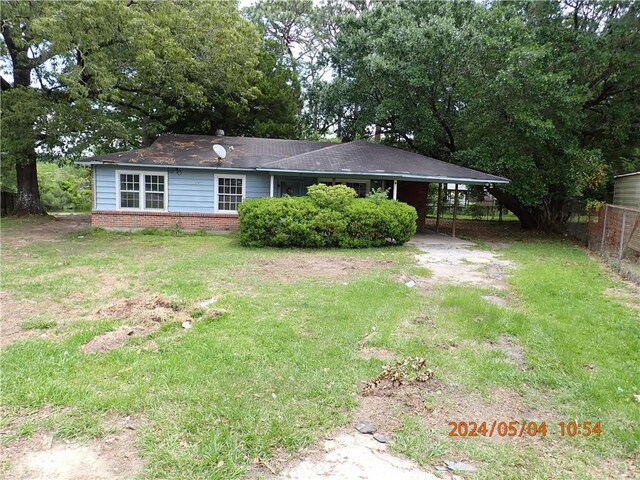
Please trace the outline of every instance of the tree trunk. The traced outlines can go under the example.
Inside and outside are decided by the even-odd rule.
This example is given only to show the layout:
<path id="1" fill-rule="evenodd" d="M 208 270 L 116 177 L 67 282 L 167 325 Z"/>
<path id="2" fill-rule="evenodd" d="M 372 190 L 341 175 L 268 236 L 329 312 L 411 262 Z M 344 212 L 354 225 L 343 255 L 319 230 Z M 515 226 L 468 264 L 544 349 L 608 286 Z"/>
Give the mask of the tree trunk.
<path id="1" fill-rule="evenodd" d="M 46 211 L 40 199 L 37 176 L 37 166 L 35 158 L 35 152 L 34 150 L 32 158 L 16 162 L 17 194 L 15 209 L 13 213 L 20 216 L 29 215 L 47 215 Z"/>
<path id="2" fill-rule="evenodd" d="M 517 199 L 510 194 L 496 187 L 490 187 L 488 190 L 497 200 L 518 217 L 523 229 L 528 230 L 532 230 L 540 228 L 539 219 Z"/>
<path id="3" fill-rule="evenodd" d="M 37 168 L 36 142 L 34 129 L 35 117 L 32 122 L 29 126 L 30 131 L 25 131 L 24 135 L 32 140 L 16 160 L 16 171 L 17 195 L 14 215 L 47 215 L 41 202 L 37 177 Z M 32 70 L 29 64 L 29 44 L 22 38 L 24 44 L 16 43 L 13 30 L 3 21 L 2 33 L 10 55 L 12 66 L 12 72 L 14 80 L 13 88 L 31 89 L 31 74 Z"/>
<path id="4" fill-rule="evenodd" d="M 141 122 L 142 136 L 142 147 L 145 148 L 150 146 L 152 142 L 151 137 L 149 133 L 149 117 L 145 115 L 142 118 Z"/>

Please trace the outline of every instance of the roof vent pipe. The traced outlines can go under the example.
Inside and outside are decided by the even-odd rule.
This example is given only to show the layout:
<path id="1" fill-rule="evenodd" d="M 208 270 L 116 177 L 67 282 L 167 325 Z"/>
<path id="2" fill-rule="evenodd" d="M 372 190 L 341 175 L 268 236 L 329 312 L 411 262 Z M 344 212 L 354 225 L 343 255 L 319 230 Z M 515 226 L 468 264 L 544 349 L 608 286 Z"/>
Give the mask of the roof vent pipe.
<path id="1" fill-rule="evenodd" d="M 215 136 L 224 136 L 224 130 L 220 129 L 217 129 L 215 132 Z"/>

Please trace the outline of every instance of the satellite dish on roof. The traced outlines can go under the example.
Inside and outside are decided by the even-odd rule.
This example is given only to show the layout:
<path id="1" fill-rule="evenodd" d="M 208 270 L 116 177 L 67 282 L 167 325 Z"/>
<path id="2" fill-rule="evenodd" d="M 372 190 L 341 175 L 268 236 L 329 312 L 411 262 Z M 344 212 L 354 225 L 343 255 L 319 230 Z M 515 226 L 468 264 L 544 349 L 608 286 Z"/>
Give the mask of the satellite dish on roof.
<path id="1" fill-rule="evenodd" d="M 216 144 L 213 145 L 213 150 L 220 159 L 224 159 L 226 157 L 227 153 L 225 149 L 222 145 Z"/>

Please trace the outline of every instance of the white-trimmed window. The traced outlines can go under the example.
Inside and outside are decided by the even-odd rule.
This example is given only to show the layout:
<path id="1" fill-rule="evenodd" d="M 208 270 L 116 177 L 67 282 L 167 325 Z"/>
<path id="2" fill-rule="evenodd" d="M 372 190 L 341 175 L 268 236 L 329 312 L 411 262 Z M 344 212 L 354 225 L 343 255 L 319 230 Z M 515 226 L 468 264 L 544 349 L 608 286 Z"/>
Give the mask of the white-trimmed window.
<path id="1" fill-rule="evenodd" d="M 143 210 L 166 211 L 167 207 L 167 174 L 163 172 L 116 171 L 117 199 L 117 204 L 118 210 Z"/>
<path id="2" fill-rule="evenodd" d="M 326 178 L 320 178 L 318 183 L 323 183 L 329 185 L 345 185 L 354 189 L 357 193 L 359 197 L 365 197 L 370 191 L 370 180 L 352 179 L 344 179 L 338 178 L 334 179 Z"/>
<path id="3" fill-rule="evenodd" d="M 237 213 L 238 207 L 245 198 L 246 190 L 246 175 L 215 175 L 215 211 L 226 213 Z"/>

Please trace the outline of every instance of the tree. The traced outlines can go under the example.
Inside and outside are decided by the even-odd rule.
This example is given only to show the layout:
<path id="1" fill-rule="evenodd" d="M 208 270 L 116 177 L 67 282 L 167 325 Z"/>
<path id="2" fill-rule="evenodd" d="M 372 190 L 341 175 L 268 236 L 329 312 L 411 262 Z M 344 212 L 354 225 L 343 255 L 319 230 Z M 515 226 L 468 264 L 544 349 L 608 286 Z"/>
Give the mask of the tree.
<path id="1" fill-rule="evenodd" d="M 639 108 L 640 45 L 638 5 L 634 3 L 542 2 L 497 2 L 485 5 L 472 2 L 429 2 L 373 3 L 368 10 L 343 16 L 339 24 L 338 42 L 332 52 L 333 69 L 342 71 L 340 78 L 325 89 L 326 115 L 340 110 L 350 137 L 370 137 L 378 130 L 386 141 L 447 160 L 509 177 L 513 182 L 504 189 L 493 188 L 491 192 L 510 208 L 527 228 L 557 228 L 563 220 L 563 203 L 569 198 L 602 188 L 604 179 L 619 167 L 621 156 L 631 163 L 637 160 Z"/>
<path id="2" fill-rule="evenodd" d="M 236 2 L 168 1 L 145 2 L 104 0 L 93 2 L 3 2 L 0 20 L 2 39 L 0 54 L 8 69 L 2 77 L 3 108 L 2 117 L 2 154 L 15 163 L 18 194 L 16 209 L 19 214 L 44 214 L 38 191 L 36 161 L 39 156 L 82 153 L 90 146 L 94 152 L 124 148 L 147 143 L 153 135 L 175 121 L 184 109 L 201 107 L 214 97 L 219 104 L 244 104 L 256 95 L 259 36 L 254 26 L 239 16 Z"/>

